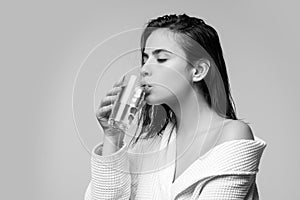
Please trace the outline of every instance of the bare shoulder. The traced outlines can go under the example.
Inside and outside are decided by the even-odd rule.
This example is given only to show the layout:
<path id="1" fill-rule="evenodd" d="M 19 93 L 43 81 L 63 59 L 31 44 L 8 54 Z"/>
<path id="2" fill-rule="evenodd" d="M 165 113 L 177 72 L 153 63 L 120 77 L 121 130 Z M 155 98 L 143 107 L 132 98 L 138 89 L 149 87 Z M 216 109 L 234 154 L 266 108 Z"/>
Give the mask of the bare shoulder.
<path id="1" fill-rule="evenodd" d="M 227 141 L 244 139 L 253 140 L 254 140 L 254 137 L 250 126 L 246 123 L 242 121 L 238 120 L 229 120 L 224 127 L 221 134 L 222 134 L 219 139 L 218 142 L 218 144 L 220 144 Z"/>

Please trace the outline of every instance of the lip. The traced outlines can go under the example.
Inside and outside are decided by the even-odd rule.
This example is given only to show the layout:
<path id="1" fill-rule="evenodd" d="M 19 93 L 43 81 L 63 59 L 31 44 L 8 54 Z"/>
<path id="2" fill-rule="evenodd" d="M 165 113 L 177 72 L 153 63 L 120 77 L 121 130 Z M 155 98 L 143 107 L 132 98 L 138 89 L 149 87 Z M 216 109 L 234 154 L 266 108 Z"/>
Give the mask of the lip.
<path id="1" fill-rule="evenodd" d="M 150 86 L 151 88 L 151 84 L 150 84 L 146 82 L 142 82 L 140 83 L 141 87 L 143 87 Z"/>
<path id="2" fill-rule="evenodd" d="M 139 85 L 143 88 L 149 88 L 153 86 L 148 83 L 144 82 L 143 82 Z"/>
<path id="3" fill-rule="evenodd" d="M 152 86 L 148 85 L 144 85 L 143 87 L 147 95 L 148 94 L 149 94 L 152 88 Z"/>

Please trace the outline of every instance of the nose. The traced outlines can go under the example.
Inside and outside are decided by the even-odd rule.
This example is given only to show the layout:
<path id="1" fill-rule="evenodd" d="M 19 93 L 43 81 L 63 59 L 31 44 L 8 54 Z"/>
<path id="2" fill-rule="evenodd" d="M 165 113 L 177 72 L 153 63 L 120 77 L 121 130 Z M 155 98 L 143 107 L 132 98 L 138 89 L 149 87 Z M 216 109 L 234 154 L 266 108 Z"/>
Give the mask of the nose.
<path id="1" fill-rule="evenodd" d="M 150 73 L 146 65 L 143 65 L 140 71 L 140 76 L 144 78 L 145 76 L 149 76 L 150 74 Z"/>

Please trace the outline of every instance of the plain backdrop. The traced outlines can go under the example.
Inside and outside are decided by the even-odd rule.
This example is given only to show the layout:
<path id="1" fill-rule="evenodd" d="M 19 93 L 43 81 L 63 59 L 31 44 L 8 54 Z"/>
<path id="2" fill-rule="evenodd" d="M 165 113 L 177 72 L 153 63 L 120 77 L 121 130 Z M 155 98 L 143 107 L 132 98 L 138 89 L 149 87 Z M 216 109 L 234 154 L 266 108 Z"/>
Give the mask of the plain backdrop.
<path id="1" fill-rule="evenodd" d="M 254 134 L 266 141 L 268 145 L 261 160 L 257 182 L 261 199 L 300 199 L 298 189 L 300 176 L 299 138 L 299 84 L 299 55 L 300 51 L 299 4 L 295 1 L 257 1 L 232 0 L 222 1 L 78 1 L 36 1 L 11 1 L 1 2 L 0 10 L 1 34 L 0 40 L 1 66 L 0 76 L 1 100 L 1 143 L 0 199 L 9 199 L 78 200 L 83 199 L 85 190 L 90 179 L 90 155 L 87 150 L 102 139 L 101 132 L 93 113 L 94 102 L 91 96 L 78 92 L 75 101 L 78 109 L 74 115 L 72 101 L 74 85 L 79 68 L 92 49 L 100 43 L 115 34 L 134 28 L 142 28 L 148 20 L 165 14 L 182 13 L 202 18 L 219 32 L 230 79 L 232 93 L 237 109 L 237 116 L 249 122 Z M 119 76 L 115 76 L 108 83 L 99 83 L 96 95 L 96 102 Z M 91 73 L 92 81 L 77 85 L 90 92 L 96 88 L 95 78 L 100 75 Z M 107 53 L 112 52 L 121 46 L 116 43 L 102 48 L 100 55 L 105 59 Z M 76 130 L 73 116 L 81 120 Z M 103 70 L 103 66 L 98 63 L 94 63 L 98 70 Z"/>

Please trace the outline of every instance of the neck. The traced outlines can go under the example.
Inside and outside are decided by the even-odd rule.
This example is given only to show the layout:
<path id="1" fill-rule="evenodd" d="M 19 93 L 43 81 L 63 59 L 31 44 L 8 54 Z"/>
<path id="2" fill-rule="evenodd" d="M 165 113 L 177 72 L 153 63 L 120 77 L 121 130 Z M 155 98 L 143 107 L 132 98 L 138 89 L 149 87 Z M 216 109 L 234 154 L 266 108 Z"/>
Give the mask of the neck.
<path id="1" fill-rule="evenodd" d="M 194 92 L 189 92 L 180 99 L 180 97 L 174 102 L 168 105 L 172 109 L 176 116 L 177 124 L 177 133 L 176 137 L 184 139 L 191 139 L 191 137 L 203 135 L 206 134 L 213 117 L 217 115 L 208 105 L 203 97 L 198 94 Z"/>

